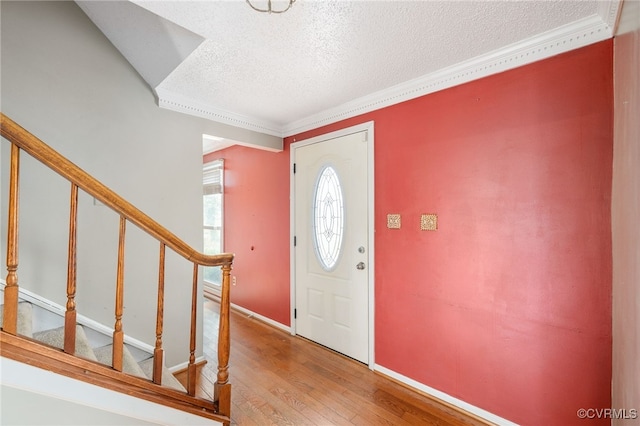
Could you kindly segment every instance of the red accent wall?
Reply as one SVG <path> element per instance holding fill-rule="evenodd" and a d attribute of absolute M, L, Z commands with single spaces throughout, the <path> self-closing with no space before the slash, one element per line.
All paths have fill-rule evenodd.
<path fill-rule="evenodd" d="M 285 145 L 366 121 L 375 121 L 375 213 L 376 243 L 375 363 L 512 421 L 532 425 L 566 425 L 583 423 L 576 413 L 579 408 L 605 408 L 611 405 L 611 219 L 610 215 L 612 164 L 612 42 L 607 41 L 285 139 Z M 267 315 L 289 305 L 289 281 L 288 220 L 280 230 L 262 228 L 272 223 L 268 218 L 257 227 L 251 212 L 262 212 L 253 204 L 270 205 L 270 215 L 288 218 L 288 159 L 267 162 L 267 154 L 233 147 L 231 156 L 260 156 L 239 168 L 227 163 L 237 177 L 246 173 L 256 182 L 273 172 L 280 180 L 254 191 L 247 185 L 230 189 L 241 203 L 229 196 L 226 213 L 228 220 L 227 236 L 234 239 L 234 250 L 244 249 L 267 231 L 270 236 L 260 243 L 273 255 L 256 265 L 250 258 L 238 260 L 237 274 L 251 273 L 253 289 L 232 288 L 237 300 L 247 301 L 247 307 Z M 420 231 L 419 221 L 421 213 L 438 213 L 438 231 Z M 386 214 L 401 213 L 402 230 L 386 229 Z M 272 316 L 288 325 L 288 316 Z M 591 424 L 609 424 L 604 418 Z M 256 196 L 264 189 L 270 196 Z"/>
<path fill-rule="evenodd" d="M 236 285 L 231 288 L 231 302 L 286 325 L 290 325 L 290 279 L 289 236 L 290 232 L 289 209 L 289 152 L 288 147 L 284 152 L 276 153 L 239 146 L 235 146 L 219 152 L 209 154 L 204 157 L 204 162 L 224 157 L 225 176 L 224 213 L 224 251 L 235 253 L 232 275 L 236 277 Z"/>

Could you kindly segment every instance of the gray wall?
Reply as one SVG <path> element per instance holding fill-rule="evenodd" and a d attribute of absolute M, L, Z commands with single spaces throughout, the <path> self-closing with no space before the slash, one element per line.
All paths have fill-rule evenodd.
<path fill-rule="evenodd" d="M 614 150 L 612 202 L 613 296 L 613 343 L 612 406 L 617 409 L 626 409 L 628 417 L 633 415 L 628 410 L 636 409 L 636 419 L 614 419 L 611 424 L 640 425 L 640 227 L 637 222 L 640 217 L 640 113 L 640 1 L 624 1 L 621 15 L 619 29 L 614 42 Z"/>
<path fill-rule="evenodd" d="M 233 127 L 158 108 L 150 88 L 74 2 L 1 2 L 1 108 L 4 113 L 194 247 L 202 247 L 202 134 L 228 133 Z M 68 183 L 23 153 L 21 167 L 19 282 L 21 286 L 62 305 L 66 303 L 66 260 L 70 187 Z M 78 275 L 77 312 L 113 327 L 118 233 L 118 216 L 107 207 L 98 205 L 86 194 L 81 194 L 79 208 Z M 153 346 L 155 340 L 155 315 L 159 244 L 129 223 L 127 230 L 125 275 L 124 332 Z M 167 261 L 164 346 L 167 352 L 167 365 L 172 366 L 187 361 L 189 353 L 189 323 L 192 265 L 170 252 Z M 2 142 L 2 277 L 6 276 L 5 255 L 9 143 Z M 236 133 L 259 139 L 261 135 L 243 130 Z M 202 353 L 200 335 L 197 356 Z"/>

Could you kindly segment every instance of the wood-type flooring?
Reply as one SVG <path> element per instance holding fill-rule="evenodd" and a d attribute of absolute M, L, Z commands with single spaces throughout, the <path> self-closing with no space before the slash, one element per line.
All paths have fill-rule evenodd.
<path fill-rule="evenodd" d="M 475 417 L 467 416 L 449 407 L 370 370 L 364 365 L 300 337 L 294 336 L 241 313 L 231 310 L 231 326 L 230 382 L 232 386 L 232 399 L 231 416 L 233 425 L 440 425 L 487 425 Z M 216 343 L 219 305 L 215 301 L 206 300 L 204 306 L 204 355 L 208 362 L 201 368 L 197 384 L 198 396 L 211 398 L 217 371 Z M 176 376 L 186 385 L 186 374 L 182 373 Z"/>

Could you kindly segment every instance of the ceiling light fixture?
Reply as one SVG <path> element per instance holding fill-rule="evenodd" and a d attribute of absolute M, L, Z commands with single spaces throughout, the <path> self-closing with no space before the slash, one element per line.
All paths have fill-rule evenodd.
<path fill-rule="evenodd" d="M 287 11 L 291 8 L 293 4 L 296 0 L 287 0 L 288 4 L 286 8 L 281 10 L 273 9 L 272 4 L 272 0 L 267 0 L 267 7 L 266 9 L 262 9 L 255 6 L 251 3 L 251 0 L 246 0 L 247 4 L 253 9 L 259 12 L 271 13 L 275 13 L 278 14 L 283 13 Z"/>

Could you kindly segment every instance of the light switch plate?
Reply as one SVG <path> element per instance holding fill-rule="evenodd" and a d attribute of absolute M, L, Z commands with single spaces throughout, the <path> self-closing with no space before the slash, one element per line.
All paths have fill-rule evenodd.
<path fill-rule="evenodd" d="M 433 231 L 437 230 L 437 214 L 422 214 L 421 216 L 420 229 L 423 231 Z"/>
<path fill-rule="evenodd" d="M 388 214 L 387 217 L 387 227 L 390 229 L 400 229 L 401 227 L 401 215 L 399 214 Z"/>

